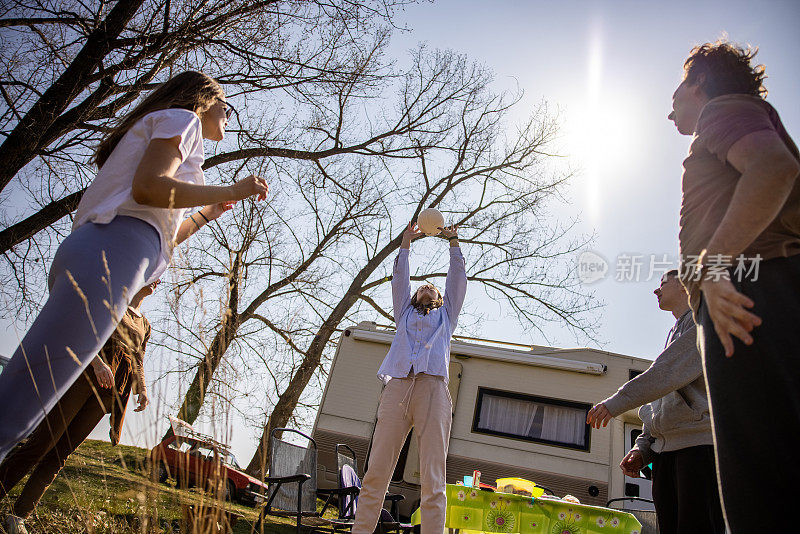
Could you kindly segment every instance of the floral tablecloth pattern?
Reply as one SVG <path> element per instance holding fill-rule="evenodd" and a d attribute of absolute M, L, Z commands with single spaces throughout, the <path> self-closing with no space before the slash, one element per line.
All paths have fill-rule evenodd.
<path fill-rule="evenodd" d="M 608 508 L 574 504 L 568 502 L 545 499 L 534 499 L 518 495 L 483 491 L 463 486 L 448 484 L 446 489 L 447 497 L 447 508 L 446 527 L 476 532 L 530 534 L 641 534 L 641 525 L 633 515 Z M 411 521 L 418 525 L 421 511 L 417 510 Z"/>

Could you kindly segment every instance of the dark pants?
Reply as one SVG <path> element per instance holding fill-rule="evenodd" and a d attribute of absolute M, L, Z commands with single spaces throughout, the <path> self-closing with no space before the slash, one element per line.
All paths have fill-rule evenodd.
<path fill-rule="evenodd" d="M 12 514 L 25 518 L 29 515 L 63 466 L 67 458 L 84 440 L 107 412 L 112 397 L 98 386 L 96 381 L 87 379 L 85 375 L 79 377 L 28 439 L 13 449 L 0 466 L 0 500 L 4 497 L 21 479 L 35 467 L 13 507 Z M 89 370 L 86 375 L 94 376 L 93 371 Z"/>
<path fill-rule="evenodd" d="M 701 445 L 678 450 L 660 453 L 653 462 L 652 481 L 653 500 L 655 504 L 660 534 L 716 533 L 724 534 L 725 528 L 719 497 L 713 447 L 709 445 Z"/>
<path fill-rule="evenodd" d="M 796 531 L 797 523 L 793 518 L 797 505 L 796 489 L 800 476 L 800 466 L 796 457 L 800 427 L 800 254 L 789 258 L 779 258 L 761 262 L 758 280 L 733 281 L 738 290 L 755 302 L 753 310 L 764 322 L 752 332 L 754 343 L 748 347 L 734 337 L 734 355 L 727 359 L 704 303 L 699 311 L 698 342 L 700 346 L 709 395 L 722 500 L 726 518 L 732 534 L 772 531 Z"/>

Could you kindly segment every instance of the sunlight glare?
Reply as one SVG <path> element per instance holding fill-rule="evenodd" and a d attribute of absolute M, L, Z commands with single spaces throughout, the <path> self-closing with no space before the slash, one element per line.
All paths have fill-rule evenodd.
<path fill-rule="evenodd" d="M 568 113 L 566 127 L 568 152 L 575 160 L 583 174 L 585 186 L 584 198 L 588 216 L 593 221 L 597 221 L 603 204 L 602 191 L 607 189 L 621 168 L 631 161 L 635 147 L 636 122 L 633 106 L 627 105 L 620 95 L 615 95 L 608 87 L 609 76 L 604 76 L 603 43 L 599 26 L 595 26 L 591 33 L 587 65 L 587 81 L 585 98 Z"/>

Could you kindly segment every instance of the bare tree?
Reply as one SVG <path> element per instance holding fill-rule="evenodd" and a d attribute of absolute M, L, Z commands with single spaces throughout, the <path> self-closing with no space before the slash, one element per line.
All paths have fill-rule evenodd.
<path fill-rule="evenodd" d="M 207 172 L 221 164 L 253 157 L 317 159 L 368 148 L 376 140 L 358 139 L 350 146 L 330 140 L 322 144 L 295 125 L 298 106 L 313 108 L 318 98 L 332 93 L 341 83 L 351 83 L 354 94 L 367 91 L 387 75 L 371 67 L 381 64 L 372 60 L 387 44 L 394 9 L 410 0 L 153 0 L 122 2 L 75 2 L 64 0 L 9 0 L 0 9 L 0 160 L 0 205 L 5 206 L 0 216 L 0 251 L 4 256 L 3 288 L 10 301 L 35 309 L 41 290 L 44 266 L 49 264 L 53 246 L 65 232 L 70 221 L 63 219 L 75 209 L 94 171 L 88 164 L 93 148 L 112 122 L 133 105 L 140 95 L 175 72 L 188 69 L 203 70 L 221 80 L 232 102 L 246 111 L 239 117 L 241 128 L 204 164 Z"/>
<path fill-rule="evenodd" d="M 553 320 L 582 336 L 591 336 L 593 300 L 575 284 L 565 260 L 582 243 L 569 234 L 570 225 L 553 227 L 545 220 L 546 206 L 569 175 L 552 171 L 548 163 L 558 123 L 543 104 L 525 124 L 511 125 L 508 115 L 520 96 L 491 93 L 491 73 L 455 54 L 419 48 L 402 69 L 385 56 L 395 8 L 406 0 L 317 0 L 313 1 L 159 0 L 125 3 L 14 0 L 0 8 L 0 146 L 6 164 L 0 172 L 0 201 L 4 206 L 0 248 L 4 255 L 3 288 L 22 307 L 35 308 L 44 268 L 93 172 L 86 162 L 100 135 L 145 91 L 178 70 L 202 69 L 221 81 L 238 112 L 231 134 L 205 161 L 209 181 L 225 182 L 246 171 L 268 176 L 273 194 L 266 206 L 248 202 L 212 228 L 215 232 L 194 238 L 175 261 L 181 267 L 172 310 L 178 329 L 164 328 L 168 347 L 193 365 L 195 372 L 178 413 L 191 423 L 200 414 L 220 367 L 228 358 L 269 383 L 260 393 L 262 437 L 248 470 L 260 474 L 268 461 L 266 436 L 315 399 L 307 384 L 323 378 L 335 333 L 343 322 L 379 316 L 389 319 L 390 257 L 399 245 L 402 229 L 423 207 L 436 206 L 462 228 L 472 292 L 481 287 L 534 330 Z M 440 255 L 432 253 L 413 278 L 435 280 L 445 275 Z M 185 305 L 196 297 L 202 306 Z"/>
<path fill-rule="evenodd" d="M 201 328 L 193 321 L 183 323 L 184 339 L 175 339 L 175 348 L 197 362 L 197 371 L 180 407 L 179 417 L 193 423 L 214 383 L 214 372 L 225 358 L 238 358 L 234 367 L 266 371 L 273 397 L 268 400 L 260 445 L 247 470 L 262 475 L 268 460 L 267 440 L 271 429 L 286 425 L 303 399 L 318 392 L 306 389 L 315 376 L 322 377 L 335 335 L 341 324 L 379 316 L 391 322 L 389 290 L 391 255 L 398 249 L 405 224 L 427 206 L 440 207 L 450 222 L 461 225 L 472 292 L 481 288 L 504 305 L 518 320 L 536 329 L 554 320 L 584 338 L 593 334 L 592 299 L 576 285 L 568 260 L 583 243 L 569 235 L 569 228 L 545 223 L 545 207 L 570 175 L 553 171 L 548 164 L 551 146 L 558 132 L 558 121 L 543 104 L 510 136 L 508 114 L 521 95 L 497 95 L 490 92 L 491 74 L 454 53 L 422 49 L 413 53 L 410 65 L 385 92 L 396 96 L 378 100 L 395 104 L 363 108 L 363 99 L 349 96 L 345 84 L 329 106 L 320 108 L 311 127 L 323 138 L 343 138 L 355 131 L 383 141 L 368 151 L 332 156 L 322 161 L 273 161 L 270 174 L 277 178 L 276 196 L 267 207 L 249 203 L 246 216 L 215 236 L 213 245 L 198 240 L 188 254 L 211 254 L 228 262 L 211 271 L 205 262 L 187 259 L 184 290 L 220 280 L 232 287 L 218 317 L 209 317 Z M 440 251 L 429 255 L 413 278 L 436 281 L 446 275 Z M 436 245 L 420 245 L 423 252 Z M 203 346 L 200 355 L 191 347 Z"/>

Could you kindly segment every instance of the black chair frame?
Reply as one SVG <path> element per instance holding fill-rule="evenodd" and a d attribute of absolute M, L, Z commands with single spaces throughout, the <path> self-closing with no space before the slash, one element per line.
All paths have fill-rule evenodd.
<path fill-rule="evenodd" d="M 616 498 L 608 500 L 605 507 L 609 508 L 612 503 L 624 501 L 639 501 L 654 504 L 653 500 L 637 497 L 629 496 L 628 497 Z"/>
<path fill-rule="evenodd" d="M 321 515 L 315 511 L 313 512 L 302 510 L 302 492 L 303 486 L 307 481 L 311 479 L 311 475 L 303 473 L 291 476 L 281 477 L 266 477 L 262 481 L 270 485 L 268 499 L 261 511 L 255 527 L 259 532 L 263 523 L 264 515 L 270 515 L 288 517 L 296 516 L 296 533 L 300 534 L 301 530 L 303 517 L 313 517 Z M 298 484 L 297 497 L 297 511 L 293 512 L 277 510 L 272 510 L 272 503 L 278 492 L 283 484 Z M 275 434 L 279 432 L 283 433 L 288 432 L 297 434 L 307 439 L 310 447 L 313 446 L 313 450 L 317 452 L 317 445 L 315 440 L 304 433 L 297 430 L 286 428 L 276 428 L 271 431 L 270 436 L 270 444 L 275 438 Z"/>
<path fill-rule="evenodd" d="M 269 515 L 281 517 L 296 517 L 296 533 L 301 534 L 303 517 L 322 517 L 329 507 L 333 505 L 334 501 L 341 502 L 342 497 L 352 496 L 350 507 L 355 501 L 355 497 L 359 495 L 360 491 L 359 487 L 328 489 L 315 489 L 316 495 L 326 499 L 321 511 L 302 511 L 303 485 L 311 479 L 311 475 L 304 473 L 285 477 L 267 477 L 262 480 L 269 485 L 269 496 L 259 515 L 255 530 L 260 531 L 262 527 L 264 516 Z M 283 484 L 297 484 L 297 512 L 292 512 L 272 509 L 272 502 Z M 317 448 L 316 441 L 304 433 L 297 430 L 286 428 L 276 428 L 270 432 L 270 443 L 276 438 L 274 434 L 289 432 L 297 434 L 307 439 L 310 447 L 316 452 Z M 339 521 L 333 520 L 327 520 L 327 526 L 334 532 L 351 530 L 353 520 L 341 519 Z M 400 523 L 379 523 L 381 531 L 396 532 L 407 531 L 408 527 Z M 387 494 L 386 499 L 392 502 L 392 517 L 397 519 L 398 503 L 405 498 L 401 495 Z M 336 446 L 337 455 L 340 449 L 346 449 L 351 455 L 357 467 L 357 461 L 354 450 L 343 443 Z M 312 532 L 321 531 L 320 526 L 312 527 Z M 340 509 L 339 516 L 343 515 Z"/>
<path fill-rule="evenodd" d="M 545 494 L 554 495 L 556 494 L 550 489 L 546 487 L 539 484 L 536 484 L 536 487 L 543 489 Z"/>
<path fill-rule="evenodd" d="M 345 509 L 339 508 L 339 515 L 340 519 L 354 518 L 355 512 L 352 508 L 355 503 L 355 498 L 360 494 L 360 489 L 355 486 L 350 488 L 341 488 L 337 490 L 318 490 L 318 494 L 324 495 L 329 493 L 338 497 L 340 504 L 342 497 L 349 496 L 353 497 L 350 501 Z M 404 495 L 387 493 L 384 500 L 391 502 L 390 513 L 393 519 L 399 524 L 399 502 L 404 500 Z M 337 464 L 339 455 L 346 456 L 341 452 L 345 449 L 353 460 L 353 468 L 358 476 L 358 463 L 355 451 L 347 445 L 341 443 L 336 445 L 335 450 L 337 457 Z M 338 471 L 340 471 L 342 466 L 337 465 Z M 326 508 L 329 502 L 326 501 Z"/>

